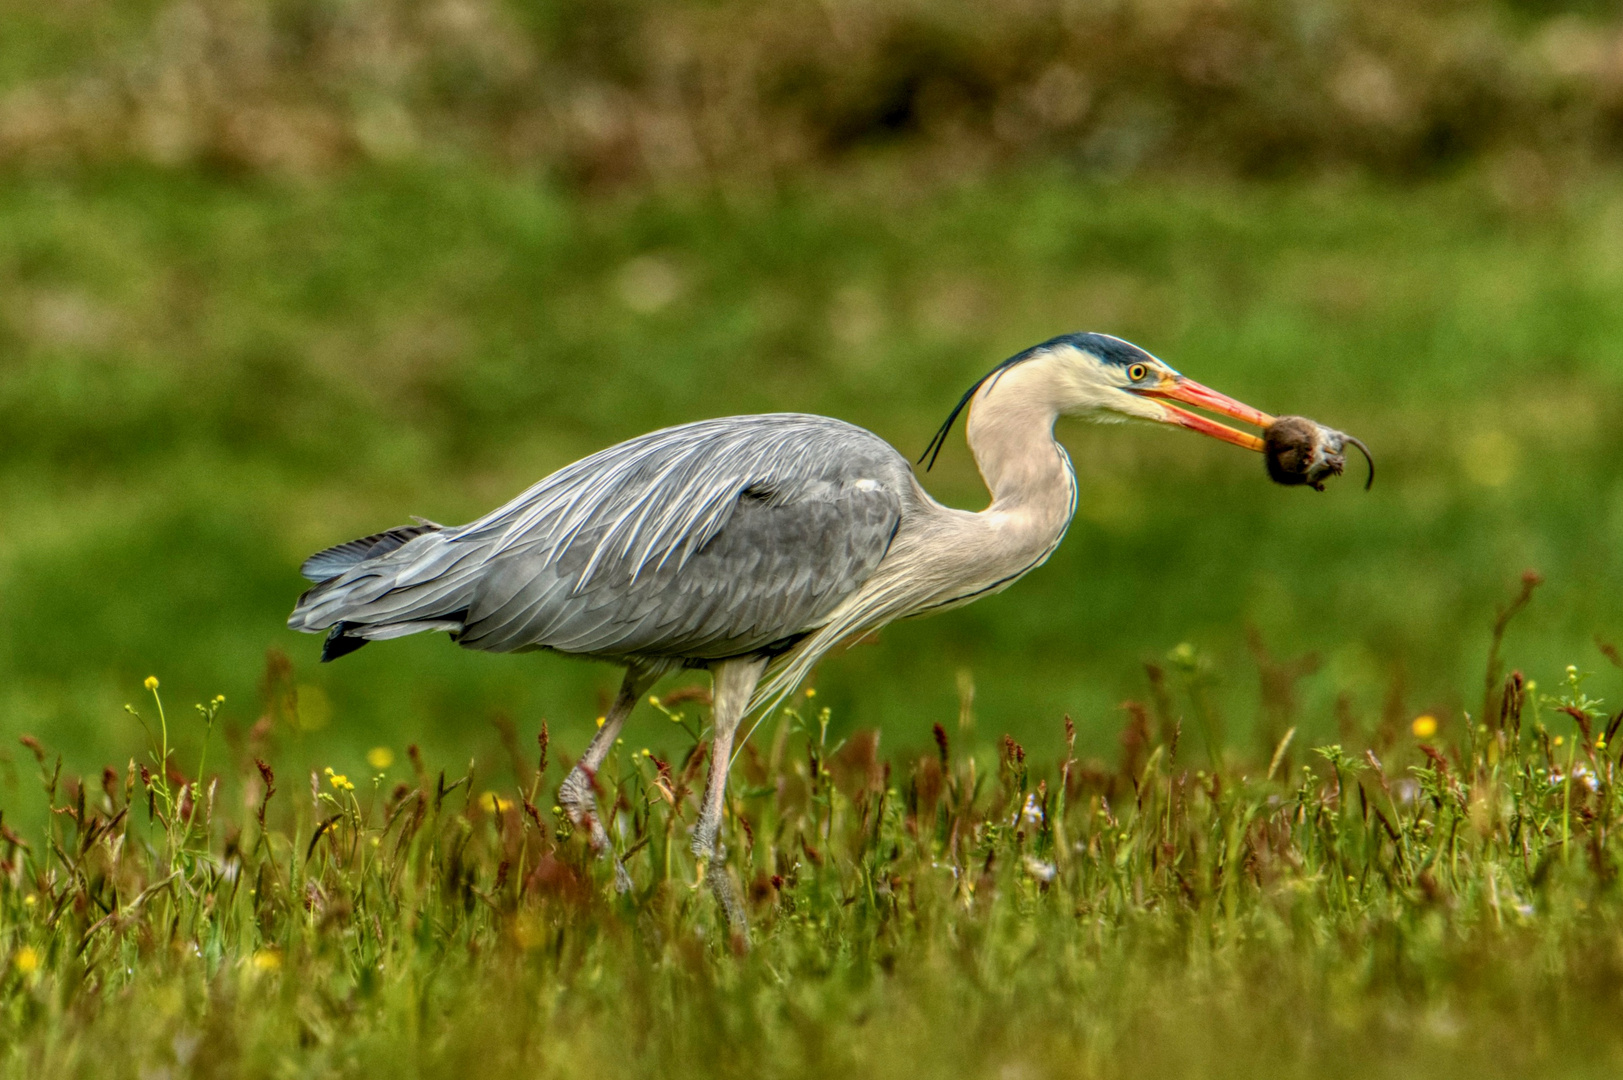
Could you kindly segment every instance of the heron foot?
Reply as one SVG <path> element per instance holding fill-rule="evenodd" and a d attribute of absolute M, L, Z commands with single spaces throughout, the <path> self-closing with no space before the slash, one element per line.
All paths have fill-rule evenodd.
<path fill-rule="evenodd" d="M 614 885 L 617 893 L 624 894 L 632 890 L 633 882 L 623 863 L 613 851 L 612 845 L 598 813 L 590 774 L 578 765 L 568 775 L 559 787 L 559 802 L 576 826 L 586 831 L 591 849 L 597 857 L 611 860 L 614 868 Z"/>
<path fill-rule="evenodd" d="M 694 831 L 690 847 L 696 859 L 696 875 L 690 887 L 696 891 L 702 883 L 708 886 L 720 909 L 725 923 L 731 934 L 735 950 L 747 948 L 748 920 L 740 893 L 726 869 L 726 848 L 717 840 L 715 827 L 708 828 L 702 820 Z"/>
<path fill-rule="evenodd" d="M 748 950 L 748 919 L 739 890 L 728 873 L 724 862 L 718 859 L 710 862 L 705 871 L 705 878 L 723 916 L 724 921 L 730 933 L 735 950 Z"/>

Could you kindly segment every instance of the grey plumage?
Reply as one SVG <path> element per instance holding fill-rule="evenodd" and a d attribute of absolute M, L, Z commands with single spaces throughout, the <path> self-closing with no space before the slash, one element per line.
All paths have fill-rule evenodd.
<path fill-rule="evenodd" d="M 847 423 L 811 415 L 775 414 L 704 421 L 658 431 L 615 446 L 565 467 L 491 514 L 463 527 L 408 526 L 327 550 L 305 562 L 306 575 L 323 579 L 300 599 L 288 625 L 311 632 L 337 627 L 329 652 L 425 630 L 447 630 L 465 647 L 500 652 L 540 649 L 612 659 L 652 659 L 699 663 L 750 653 L 780 651 L 811 630 L 871 575 L 889 549 L 914 483 L 908 463 L 881 438 Z"/>
<path fill-rule="evenodd" d="M 301 575 L 313 582 L 320 583 L 338 576 L 355 565 L 394 550 L 419 535 L 444 528 L 436 524 L 424 521 L 416 525 L 397 527 L 381 533 L 340 544 L 317 553 L 307 558 L 300 568 Z"/>
<path fill-rule="evenodd" d="M 485 518 L 455 529 L 420 522 L 333 547 L 308 559 L 303 570 L 318 583 L 301 597 L 289 625 L 308 632 L 329 631 L 322 659 L 333 659 L 372 640 L 445 629 L 464 647 L 500 652 L 543 649 L 620 661 L 627 668 L 621 690 L 559 790 L 559 801 L 597 850 L 608 855 L 613 845 L 594 806 L 593 781 L 636 702 L 672 666 L 708 666 L 714 683 L 709 774 L 690 845 L 734 930 L 742 929 L 745 909 L 724 868 L 720 835 L 728 767 L 743 718 L 785 699 L 836 644 L 895 620 L 950 608 L 1001 590 L 1044 562 L 1056 549 L 1076 508 L 1077 482 L 1068 456 L 1052 435 L 1060 415 L 1137 419 L 1185 426 L 1257 450 L 1263 441 L 1172 406 L 1174 400 L 1263 426 L 1273 418 L 1184 378 L 1142 350 L 1104 334 L 1070 334 L 1012 356 L 969 389 L 926 453 L 932 464 L 958 415 L 968 409 L 967 438 L 993 501 L 976 514 L 943 506 L 921 489 L 905 459 L 875 435 L 838 420 L 798 414 L 729 417 L 671 428 L 622 443 L 563 468 Z M 617 863 L 616 886 L 630 888 L 630 877 Z"/>

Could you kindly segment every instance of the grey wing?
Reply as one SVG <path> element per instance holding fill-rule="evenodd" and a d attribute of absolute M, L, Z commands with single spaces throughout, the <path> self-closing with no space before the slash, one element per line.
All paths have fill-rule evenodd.
<path fill-rule="evenodd" d="M 432 534 L 351 573 L 356 604 L 316 601 L 300 629 L 318 629 L 343 620 L 346 634 L 387 638 L 455 621 L 460 644 L 492 652 L 536 648 L 605 656 L 643 655 L 711 659 L 767 648 L 814 628 L 877 568 L 895 534 L 913 483 L 910 468 L 895 450 L 867 431 L 827 418 L 790 414 L 728 418 L 668 429 L 611 448 L 559 471 L 499 510 L 463 528 Z"/>

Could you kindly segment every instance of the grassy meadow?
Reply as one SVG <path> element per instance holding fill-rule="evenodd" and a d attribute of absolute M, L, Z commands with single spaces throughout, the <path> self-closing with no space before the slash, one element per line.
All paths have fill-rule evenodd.
<path fill-rule="evenodd" d="M 1273 185 L 1172 181 L 1121 184 L 1029 170 L 919 194 L 882 166 L 797 190 L 568 198 L 537 182 L 449 167 L 361 170 L 322 185 L 128 168 L 15 178 L 0 189 L 0 597 L 2 1033 L 10 1074 L 441 1075 L 479 1054 L 503 1072 L 691 1075 L 946 1071 L 1003 1078 L 1179 1071 L 1193 1075 L 1610 1072 L 1623 1050 L 1613 1032 L 1621 962 L 1607 701 L 1623 679 L 1596 644 L 1620 639 L 1623 185 L 1596 179 L 1548 200 L 1513 199 L 1486 173 L 1408 188 L 1347 179 Z M 898 626 L 824 664 L 795 715 L 766 723 L 738 768 L 730 847 L 755 919 L 753 952 L 735 958 L 684 852 L 704 738 L 703 677 L 672 679 L 633 717 L 608 790 L 638 890 L 618 899 L 550 803 L 617 675 L 556 657 L 468 655 L 435 636 L 378 644 L 331 666 L 283 626 L 308 551 L 420 515 L 465 521 L 578 455 L 653 427 L 726 413 L 790 409 L 841 415 L 915 452 L 966 384 L 1001 357 L 1055 332 L 1084 326 L 1130 337 L 1198 379 L 1271 411 L 1302 411 L 1363 436 L 1379 464 L 1372 492 L 1345 478 L 1323 494 L 1270 486 L 1255 457 L 1172 430 L 1065 426 L 1083 489 L 1076 523 L 1051 563 L 1008 592 L 944 617 Z M 1492 628 L 1529 566 L 1545 580 L 1506 631 L 1502 662 L 1532 680 L 1482 701 Z M 926 483 L 958 506 L 983 496 L 958 438 Z M 153 673 L 170 708 L 163 729 L 142 679 Z M 158 739 L 176 748 L 167 779 L 154 772 Z M 551 764 L 534 768 L 544 722 Z"/>
<path fill-rule="evenodd" d="M 1061 431 L 1082 476 L 1078 519 L 1056 557 L 1018 588 L 950 616 L 899 626 L 823 665 L 816 683 L 847 729 L 884 728 L 887 748 L 925 748 L 931 722 L 956 716 L 965 685 L 986 733 L 1032 740 L 1070 713 L 1088 754 L 1110 755 L 1126 699 L 1147 693 L 1142 665 L 1187 642 L 1211 661 L 1212 693 L 1237 746 L 1260 746 L 1257 653 L 1300 669 L 1298 721 L 1317 738 L 1372 724 L 1386 710 L 1453 717 L 1474 702 L 1494 606 L 1529 566 L 1549 581 L 1510 641 L 1531 676 L 1600 662 L 1591 638 L 1623 637 L 1617 414 L 1623 405 L 1623 189 L 1598 182 L 1548 206 L 1506 206 L 1484 181 L 1395 190 L 1348 182 L 1282 186 L 1088 183 L 1054 173 L 909 196 L 884 173 L 780 195 L 639 196 L 582 204 L 534 183 L 451 170 L 362 172 L 320 187 L 130 171 L 13 182 L 0 191 L 0 281 L 4 281 L 0 558 L 0 730 L 48 736 L 80 771 L 127 759 L 144 738 L 121 708 L 147 673 L 197 700 L 225 693 L 224 728 L 256 721 L 268 651 L 286 654 L 300 689 L 299 763 L 353 768 L 373 745 L 461 754 L 494 749 L 493 717 L 532 732 L 547 717 L 564 747 L 581 746 L 616 673 L 555 658 L 468 655 L 427 634 L 317 667 L 318 642 L 283 629 L 307 552 L 420 515 L 466 521 L 575 457 L 654 427 L 738 411 L 801 410 L 844 416 L 915 454 L 965 385 L 1002 357 L 1058 331 L 1093 327 L 1129 337 L 1205 383 L 1275 412 L 1300 411 L 1363 436 L 1378 459 L 1374 490 L 1344 481 L 1323 494 L 1270 486 L 1257 458 L 1177 431 L 1067 424 Z M 984 497 L 959 434 L 926 482 L 945 500 L 971 507 Z"/>
<path fill-rule="evenodd" d="M 1601 5 L 1331 3 L 919 5 L 903 0 L 680 3 L 366 0 L 37 5 L 0 0 L 0 1077 L 731 1077 L 1612 1077 L 1623 1063 L 1623 913 L 1618 784 L 1623 627 L 1623 30 Z M 553 802 L 619 672 L 554 656 L 468 654 L 426 634 L 318 665 L 320 641 L 285 629 L 306 554 L 419 516 L 459 524 L 578 457 L 656 427 L 748 411 L 819 411 L 864 425 L 914 457 L 968 384 L 1016 350 L 1073 329 L 1125 336 L 1199 381 L 1273 413 L 1303 413 L 1365 439 L 1378 469 L 1366 493 L 1360 464 L 1323 494 L 1270 485 L 1257 456 L 1171 429 L 1061 423 L 1082 486 L 1075 523 L 1050 562 L 1007 592 L 940 617 L 897 625 L 825 661 L 787 711 L 767 718 L 735 764 L 725 842 L 752 921 L 747 936 L 722 926 L 686 848 L 708 750 L 706 678 L 673 675 L 635 713 L 598 783 L 633 889 L 622 896 Z M 924 484 L 947 503 L 979 508 L 985 495 L 958 430 Z"/>

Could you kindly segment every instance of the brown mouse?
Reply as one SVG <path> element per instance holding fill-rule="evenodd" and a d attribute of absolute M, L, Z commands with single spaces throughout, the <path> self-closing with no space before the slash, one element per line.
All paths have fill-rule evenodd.
<path fill-rule="evenodd" d="M 1345 445 L 1352 444 L 1364 455 L 1369 467 L 1366 490 L 1373 484 L 1373 460 L 1366 446 L 1358 439 L 1301 416 L 1284 416 L 1276 419 L 1263 433 L 1265 462 L 1269 476 L 1276 482 L 1286 486 L 1306 485 L 1322 492 L 1328 477 L 1341 475 L 1345 467 Z"/>

